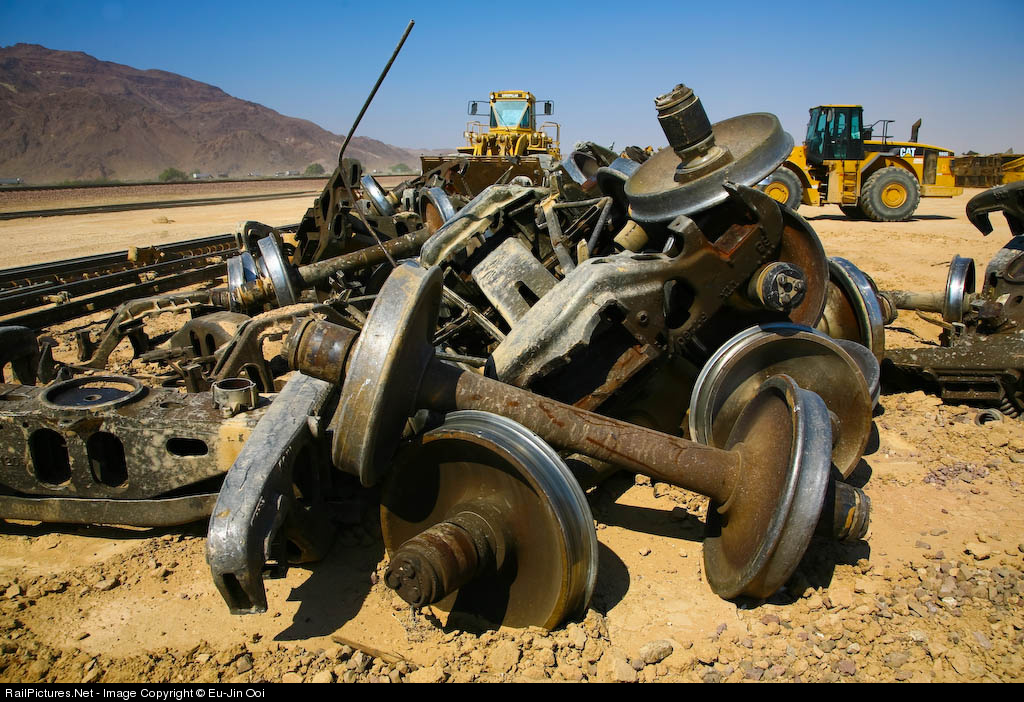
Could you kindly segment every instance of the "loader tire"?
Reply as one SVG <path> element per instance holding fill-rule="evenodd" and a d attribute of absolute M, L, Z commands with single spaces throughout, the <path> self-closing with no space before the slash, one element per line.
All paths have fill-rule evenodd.
<path fill-rule="evenodd" d="M 861 206 L 854 204 L 856 205 L 840 205 L 840 209 L 846 217 L 852 220 L 862 220 L 867 219 L 866 215 L 860 207 Z"/>
<path fill-rule="evenodd" d="M 858 204 L 868 218 L 874 221 L 905 221 L 910 219 L 920 202 L 920 187 L 916 178 L 909 172 L 901 167 L 891 166 L 879 170 L 872 174 L 863 185 Z"/>
<path fill-rule="evenodd" d="M 803 195 L 803 186 L 799 177 L 791 170 L 785 166 L 781 166 L 758 184 L 758 188 L 777 201 L 795 211 L 801 203 Z"/>

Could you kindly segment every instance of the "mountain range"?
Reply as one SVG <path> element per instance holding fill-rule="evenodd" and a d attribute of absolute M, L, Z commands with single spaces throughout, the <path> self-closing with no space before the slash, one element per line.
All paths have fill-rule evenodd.
<path fill-rule="evenodd" d="M 20 178 L 27 183 L 46 183 L 73 180 L 153 180 L 166 168 L 236 176 L 304 169 L 315 162 L 332 172 L 343 138 L 309 121 L 287 116 L 256 103 L 234 98 L 217 87 L 161 70 L 142 70 L 97 59 L 85 53 L 53 50 L 38 45 L 20 44 L 0 48 L 0 178 Z M 402 163 L 418 170 L 420 153 L 438 153 L 446 150 L 407 149 L 357 135 L 349 145 L 345 156 L 360 159 L 365 169 L 383 169 Z"/>

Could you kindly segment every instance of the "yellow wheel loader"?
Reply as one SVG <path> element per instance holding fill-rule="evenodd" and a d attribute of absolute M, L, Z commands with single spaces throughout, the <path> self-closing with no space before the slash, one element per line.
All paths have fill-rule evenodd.
<path fill-rule="evenodd" d="M 485 187 L 501 180 L 507 181 L 514 177 L 525 176 L 538 186 L 543 178 L 544 168 L 561 158 L 559 146 L 560 124 L 552 122 L 537 123 L 538 114 L 545 116 L 553 114 L 553 101 L 538 101 L 529 91 L 492 91 L 489 101 L 470 101 L 467 113 L 471 116 L 482 116 L 486 110 L 489 117 L 487 125 L 476 120 L 468 122 L 464 134 L 467 144 L 458 148 L 458 154 L 446 156 L 421 156 L 422 173 L 458 162 L 462 165 L 457 181 L 466 196 L 473 196 Z M 547 131 L 554 129 L 554 137 Z"/>
<path fill-rule="evenodd" d="M 847 217 L 877 221 L 904 221 L 910 219 L 917 208 L 921 197 L 953 197 L 964 192 L 955 184 L 951 166 L 953 155 L 951 150 L 917 142 L 921 119 L 912 126 L 910 142 L 896 141 L 888 135 L 888 127 L 892 120 L 880 120 L 871 125 L 864 125 L 861 105 L 822 105 L 811 109 L 806 138 L 803 144 L 794 148 L 788 160 L 758 186 L 770 196 L 794 209 L 802 204 L 811 205 L 837 204 Z M 881 122 L 881 138 L 873 138 L 874 127 Z"/>

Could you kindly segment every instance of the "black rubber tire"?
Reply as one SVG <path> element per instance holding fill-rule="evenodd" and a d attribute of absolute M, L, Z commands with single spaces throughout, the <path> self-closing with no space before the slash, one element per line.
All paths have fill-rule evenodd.
<path fill-rule="evenodd" d="M 863 211 L 860 206 L 855 204 L 856 205 L 839 205 L 840 209 L 847 218 L 854 220 L 862 220 L 867 219 L 867 215 Z"/>
<path fill-rule="evenodd" d="M 765 191 L 773 184 L 777 184 L 785 187 L 788 192 L 786 200 L 782 203 L 794 211 L 798 209 L 802 200 L 804 187 L 799 177 L 791 170 L 785 166 L 781 166 L 757 185 L 760 190 Z"/>
<path fill-rule="evenodd" d="M 878 170 L 869 177 L 862 187 L 858 205 L 867 217 L 873 221 L 905 221 L 910 219 L 920 202 L 920 186 L 913 174 L 897 165 Z M 901 185 L 906 192 L 905 200 L 897 206 L 887 205 L 883 199 L 883 193 L 888 186 Z"/>

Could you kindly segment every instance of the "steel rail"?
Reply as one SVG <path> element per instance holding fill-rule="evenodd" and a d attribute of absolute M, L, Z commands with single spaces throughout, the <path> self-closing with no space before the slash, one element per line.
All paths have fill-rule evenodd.
<path fill-rule="evenodd" d="M 46 283 L 34 285 L 27 289 L 21 288 L 0 292 L 0 315 L 12 314 L 21 311 L 43 306 L 54 301 L 50 298 L 65 296 L 68 302 L 87 294 L 113 289 L 126 285 L 133 285 L 150 281 L 162 276 L 187 270 L 223 263 L 224 257 L 217 251 L 161 261 L 149 265 L 81 279 L 70 283 Z"/>
<path fill-rule="evenodd" d="M 320 190 L 314 191 L 299 191 L 273 194 L 175 200 L 141 202 L 137 203 L 121 203 L 106 205 L 90 205 L 86 206 L 0 212 L 0 221 L 29 218 L 109 213 L 153 209 L 176 208 L 194 206 L 204 206 L 286 199 L 320 194 Z"/>
<path fill-rule="evenodd" d="M 129 250 L 112 252 L 5 269 L 0 270 L 0 290 L 5 291 L 15 288 L 28 287 L 53 281 L 67 283 L 81 278 L 140 267 L 136 262 L 129 260 Z M 230 250 L 236 246 L 235 235 L 227 233 L 152 246 L 155 256 L 180 258 L 201 253 L 213 253 Z"/>
<path fill-rule="evenodd" d="M 111 309 L 128 300 L 172 291 L 191 285 L 212 281 L 222 277 L 226 274 L 226 268 L 222 262 L 204 267 L 161 277 L 151 281 L 127 285 L 115 290 L 108 291 L 59 304 L 55 304 L 7 316 L 0 317 L 0 324 L 25 326 L 38 331 L 51 325 L 71 320 L 81 316 Z"/>

